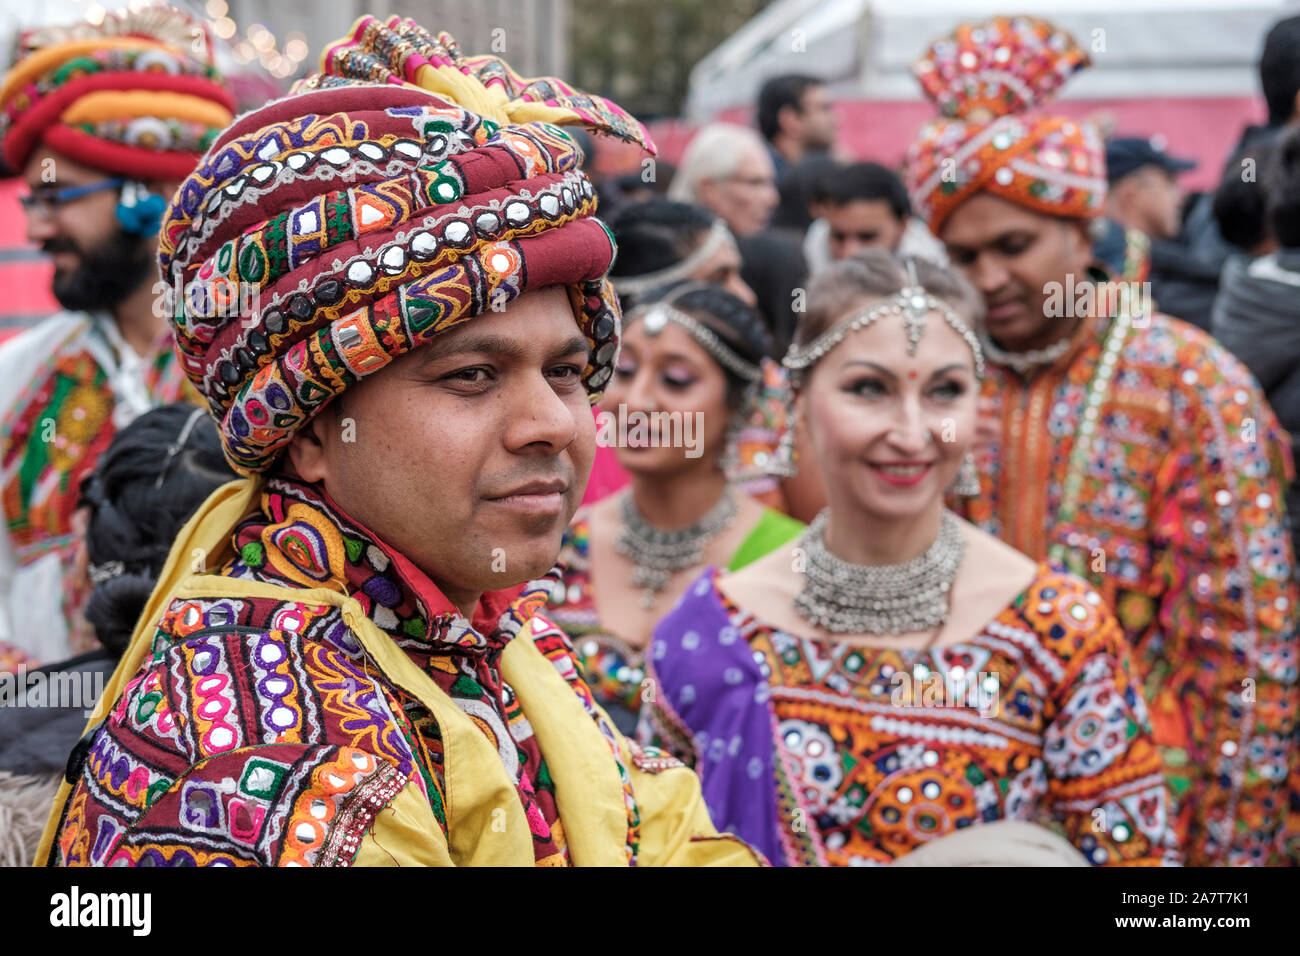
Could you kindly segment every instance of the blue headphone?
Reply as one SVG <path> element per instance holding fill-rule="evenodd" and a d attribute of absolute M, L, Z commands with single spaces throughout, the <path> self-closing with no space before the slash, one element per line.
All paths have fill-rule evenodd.
<path fill-rule="evenodd" d="M 158 233 L 167 202 L 160 194 L 151 193 L 143 184 L 135 180 L 127 180 L 122 187 L 119 202 L 116 208 L 116 217 L 125 231 L 131 234 L 141 236 L 152 236 Z"/>

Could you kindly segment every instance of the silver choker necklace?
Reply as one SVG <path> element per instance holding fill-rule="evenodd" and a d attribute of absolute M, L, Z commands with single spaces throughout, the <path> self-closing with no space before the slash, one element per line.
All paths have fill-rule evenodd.
<path fill-rule="evenodd" d="M 1050 366 L 1059 360 L 1069 350 L 1073 336 L 1073 331 L 1058 341 L 1044 348 L 1019 352 L 1010 352 L 1002 349 L 993 343 L 989 336 L 981 330 L 980 337 L 984 352 L 991 361 L 1011 368 L 1022 376 L 1036 368 Z"/>
<path fill-rule="evenodd" d="M 824 542 L 830 509 L 819 513 L 798 541 L 806 557 L 805 584 L 793 602 L 797 614 L 814 625 L 836 633 L 900 635 L 927 630 L 946 623 L 950 610 L 950 591 L 967 544 L 957 517 L 945 508 L 938 535 L 926 552 L 903 564 L 878 566 L 853 564 L 835 557 Z"/>
<path fill-rule="evenodd" d="M 716 505 L 696 523 L 678 530 L 663 530 L 648 523 L 636 506 L 631 488 L 624 492 L 619 503 L 622 527 L 615 541 L 615 551 L 634 562 L 633 585 L 644 589 L 639 603 L 642 608 L 652 608 L 659 592 L 666 588 L 674 572 L 702 564 L 705 546 L 734 523 L 738 510 L 734 490 L 728 485 Z"/>

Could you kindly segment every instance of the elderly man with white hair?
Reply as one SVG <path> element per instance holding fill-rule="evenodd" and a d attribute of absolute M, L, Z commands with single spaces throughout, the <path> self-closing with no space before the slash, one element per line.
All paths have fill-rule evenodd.
<path fill-rule="evenodd" d="M 778 201 L 773 164 L 763 141 L 755 131 L 735 124 L 715 123 L 703 127 L 686 147 L 668 193 L 670 199 L 702 205 L 723 218 L 736 236 L 752 235 L 765 228 Z"/>

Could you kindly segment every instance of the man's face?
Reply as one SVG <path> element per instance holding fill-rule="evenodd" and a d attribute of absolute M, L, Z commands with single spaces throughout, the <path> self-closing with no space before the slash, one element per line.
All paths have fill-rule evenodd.
<path fill-rule="evenodd" d="M 1076 285 L 1088 282 L 1087 267 L 1092 257 L 1086 223 L 1038 213 L 982 191 L 959 204 L 942 224 L 939 237 L 944 243 L 952 264 L 963 272 L 984 297 L 988 310 L 985 324 L 991 336 L 1006 348 L 1017 351 L 1047 347 L 1075 322 L 1075 317 L 1049 314 L 1047 299 L 1066 287 L 1066 277 L 1071 274 Z"/>
<path fill-rule="evenodd" d="M 805 90 L 801 100 L 801 139 L 805 149 L 811 151 L 825 151 L 834 147 L 837 123 L 833 104 L 825 88 L 821 86 L 812 86 Z"/>
<path fill-rule="evenodd" d="M 842 260 L 865 248 L 880 248 L 891 252 L 896 251 L 906 225 L 905 221 L 895 216 L 886 200 L 855 200 L 842 205 L 825 204 L 824 215 L 830 228 L 829 235 L 830 254 L 833 260 Z"/>
<path fill-rule="evenodd" d="M 107 189 L 90 193 L 47 210 L 38 208 L 27 215 L 27 238 L 51 257 L 54 267 L 52 293 L 64 308 L 72 310 L 111 309 L 156 275 L 156 240 L 127 234 L 116 219 L 119 190 Z M 34 152 L 23 171 L 28 190 L 36 196 L 67 188 L 99 183 L 111 176 L 44 148 Z"/>
<path fill-rule="evenodd" d="M 731 176 L 721 180 L 704 180 L 699 183 L 698 190 L 701 203 L 726 221 L 734 234 L 738 236 L 750 235 L 765 228 L 779 200 L 779 195 L 775 186 L 775 175 L 771 160 L 766 151 L 756 145 L 743 147 Z"/>
<path fill-rule="evenodd" d="M 562 536 L 584 493 L 595 453 L 595 422 L 580 378 L 590 350 L 574 319 L 565 290 L 558 287 L 527 293 L 500 312 L 489 312 L 439 336 L 432 344 L 408 353 L 346 392 L 293 439 L 288 455 L 296 473 L 318 483 L 343 510 L 426 572 L 458 607 L 472 604 L 481 593 L 514 585 L 547 572 L 557 557 Z"/>
<path fill-rule="evenodd" d="M 1135 227 L 1154 239 L 1170 239 L 1177 235 L 1181 227 L 1181 211 L 1185 193 L 1173 174 L 1156 165 L 1148 165 L 1136 170 L 1113 185 L 1110 200 L 1113 219 L 1127 226 Z"/>

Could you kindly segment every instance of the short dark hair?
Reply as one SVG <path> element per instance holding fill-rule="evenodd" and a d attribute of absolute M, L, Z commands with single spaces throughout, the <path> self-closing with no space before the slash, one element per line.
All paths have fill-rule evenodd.
<path fill-rule="evenodd" d="M 886 201 L 893 215 L 900 221 L 912 213 L 906 190 L 899 176 L 886 167 L 874 162 L 859 162 L 841 166 L 825 173 L 821 178 L 818 191 L 820 200 L 838 207 L 857 201 Z"/>
<path fill-rule="evenodd" d="M 1259 63 L 1259 69 L 1262 88 L 1267 105 L 1269 124 L 1280 125 L 1287 123 L 1295 113 L 1295 99 L 1300 87 L 1300 14 L 1279 21 L 1270 30 L 1266 37 Z"/>
<path fill-rule="evenodd" d="M 1266 192 L 1268 220 L 1278 245 L 1288 249 L 1300 247 L 1300 129 L 1290 130 L 1273 143 L 1271 170 L 1267 170 L 1267 183 Z"/>
<path fill-rule="evenodd" d="M 779 131 L 779 114 L 784 107 L 791 106 L 802 113 L 802 100 L 805 93 L 811 87 L 824 85 L 823 81 L 811 76 L 802 74 L 786 74 L 771 78 L 764 83 L 759 92 L 757 108 L 757 125 L 762 135 L 768 142 L 772 141 Z"/>
<path fill-rule="evenodd" d="M 1221 234 L 1226 241 L 1243 250 L 1250 250 L 1269 236 L 1269 193 L 1273 188 L 1277 141 L 1276 136 L 1261 139 L 1239 151 L 1225 167 L 1223 176 L 1214 193 L 1211 208 Z M 1248 178 L 1243 173 L 1247 159 L 1254 164 L 1254 175 Z"/>
<path fill-rule="evenodd" d="M 778 359 L 784 355 L 792 339 L 798 316 L 794 309 L 794 289 L 805 287 L 809 272 L 800 242 L 786 233 L 771 230 L 740 238 L 737 242 L 742 260 L 741 278 L 752 289 L 758 301 L 758 310 L 772 339 L 770 357 Z"/>
<path fill-rule="evenodd" d="M 677 264 L 695 250 L 716 219 L 712 212 L 693 204 L 660 198 L 653 198 L 623 208 L 610 224 L 619 251 L 610 274 L 615 277 L 633 277 L 655 272 Z"/>

